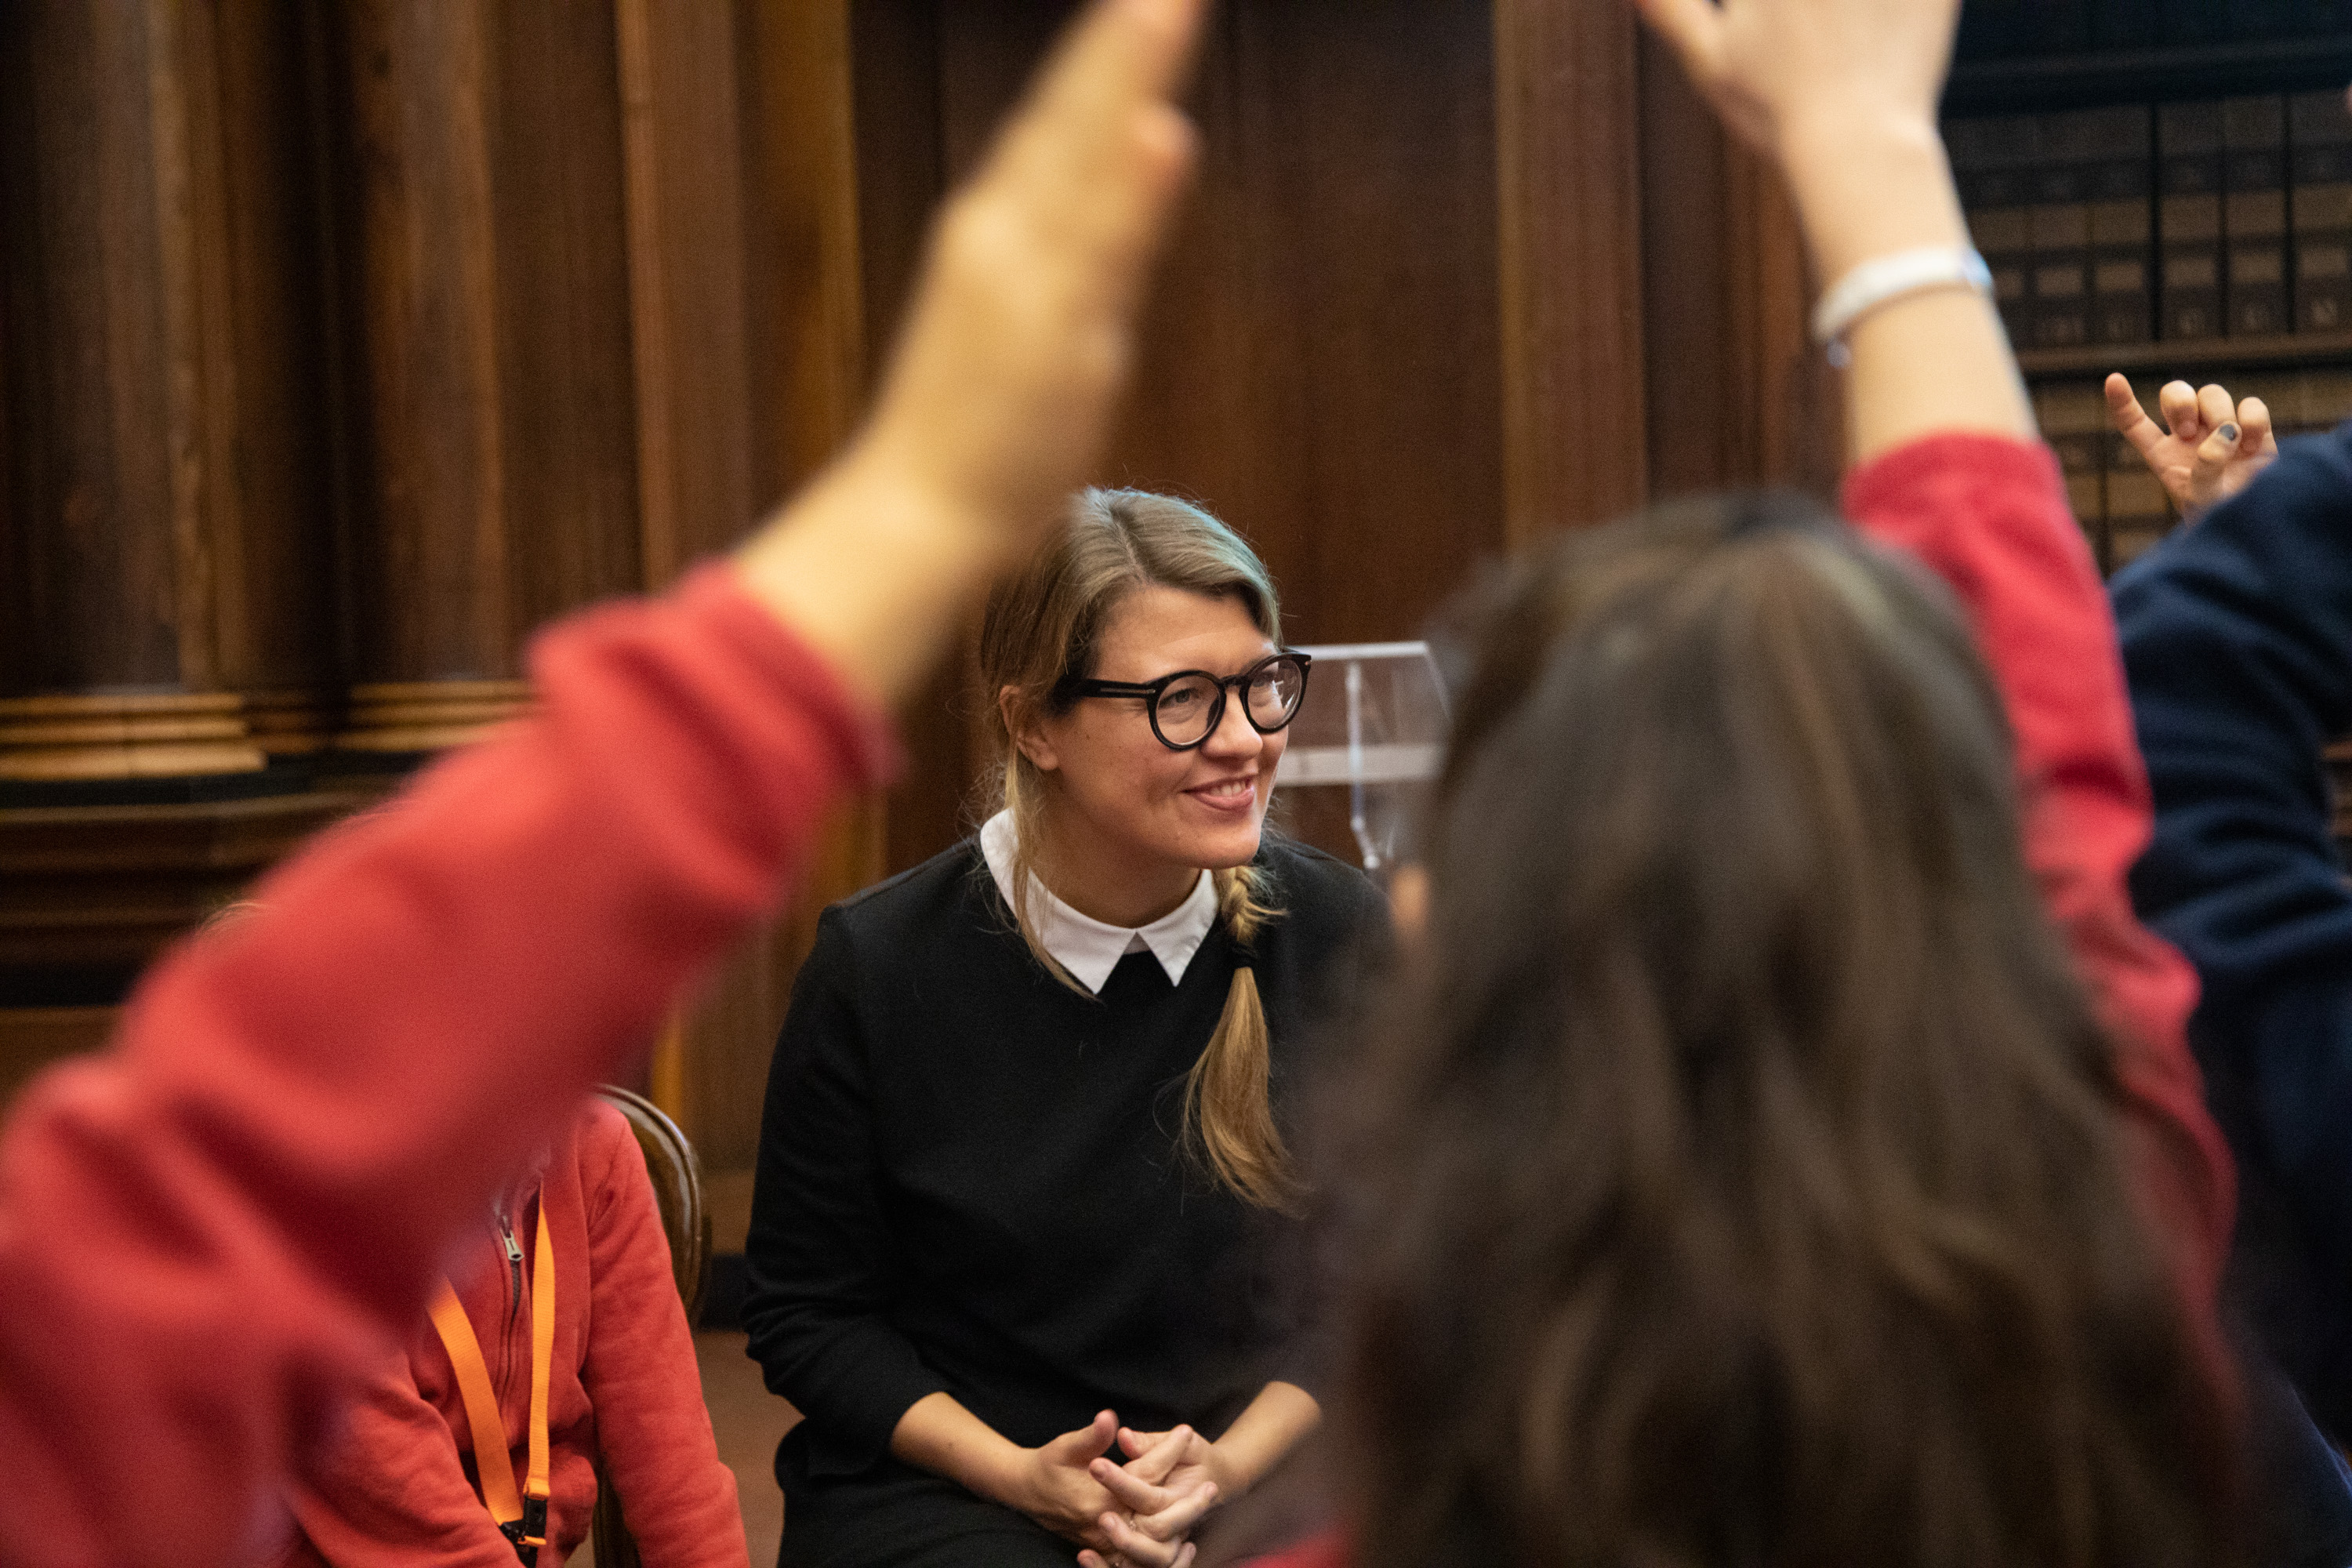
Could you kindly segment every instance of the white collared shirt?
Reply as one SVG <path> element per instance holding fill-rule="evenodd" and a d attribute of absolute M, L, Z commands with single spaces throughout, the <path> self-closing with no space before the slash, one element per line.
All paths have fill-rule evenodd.
<path fill-rule="evenodd" d="M 1174 910 L 1141 929 L 1106 924 L 1080 912 L 1051 892 L 1033 873 L 1030 878 L 1030 914 L 1043 946 L 1087 992 L 1098 994 L 1121 959 L 1129 952 L 1150 952 L 1173 984 L 1180 984 L 1189 963 L 1213 928 L 1216 918 L 1216 897 L 1212 874 L 1203 869 L 1191 894 Z M 1018 838 L 1010 812 L 999 812 L 982 827 L 980 838 L 984 859 L 1009 910 L 1013 907 L 1011 870 Z"/>

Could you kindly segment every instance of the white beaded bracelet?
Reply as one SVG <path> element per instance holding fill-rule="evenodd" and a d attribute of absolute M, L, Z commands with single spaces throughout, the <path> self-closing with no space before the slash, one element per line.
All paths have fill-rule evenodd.
<path fill-rule="evenodd" d="M 1853 268 L 1824 294 L 1813 316 L 1812 331 L 1816 342 L 1827 349 L 1833 363 L 1846 363 L 1843 338 L 1863 317 L 1895 300 L 1916 293 L 1948 289 L 1966 289 L 1988 299 L 1993 295 L 1993 281 L 1988 266 L 1977 251 L 1968 247 L 1938 247 L 1903 251 L 1866 260 Z"/>

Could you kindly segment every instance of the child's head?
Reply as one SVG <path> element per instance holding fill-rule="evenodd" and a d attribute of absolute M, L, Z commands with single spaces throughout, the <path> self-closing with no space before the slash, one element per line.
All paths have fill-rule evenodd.
<path fill-rule="evenodd" d="M 1997 693 L 1941 588 L 1799 498 L 1756 494 L 1676 505 L 1553 542 L 1468 611 L 1455 742 L 1426 837 L 1433 900 L 1409 984 L 1359 1082 L 1346 1153 L 1354 1281 L 1340 1402 L 1367 1568 L 1391 1563 L 2186 1563 L 2212 1551 L 2229 1486 L 2225 1419 L 2127 1184 L 2111 1053 L 2022 863 L 2009 742 Z"/>

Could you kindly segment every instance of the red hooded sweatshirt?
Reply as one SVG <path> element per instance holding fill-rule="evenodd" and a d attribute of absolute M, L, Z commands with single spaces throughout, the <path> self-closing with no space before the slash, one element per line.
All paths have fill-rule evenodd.
<path fill-rule="evenodd" d="M 498 1394 L 518 1488 L 528 1472 L 536 1226 L 544 1205 L 555 1265 L 556 1325 L 549 1401 L 551 1505 L 541 1568 L 554 1568 L 585 1539 L 597 1493 L 597 1460 L 625 1500 L 629 1527 L 647 1560 L 666 1565 L 745 1568 L 748 1559 L 733 1476 L 719 1458 L 665 1237 L 639 1146 L 625 1118 L 601 1101 L 588 1106 L 534 1174 L 483 1209 L 450 1271 Z M 288 1497 L 298 1531 L 282 1561 L 291 1565 L 394 1568 L 426 1561 L 450 1568 L 512 1568 L 516 1555 L 479 1498 L 469 1419 L 440 1334 L 425 1321 L 402 1354 L 387 1361 L 357 1395 L 339 1432 L 321 1446 Z"/>

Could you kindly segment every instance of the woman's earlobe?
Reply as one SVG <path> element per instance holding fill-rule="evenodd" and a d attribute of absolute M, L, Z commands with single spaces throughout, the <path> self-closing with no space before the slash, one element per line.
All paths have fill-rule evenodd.
<path fill-rule="evenodd" d="M 1050 742 L 1035 727 L 1015 733 L 1014 739 L 1017 749 L 1040 772 L 1051 773 L 1058 770 L 1058 752 Z"/>
<path fill-rule="evenodd" d="M 1043 732 L 1033 711 L 1020 700 L 1018 689 L 1011 684 L 1000 688 L 997 700 L 1001 721 L 1018 751 L 1035 767 L 1044 772 L 1055 771 L 1058 767 L 1057 751 Z"/>

